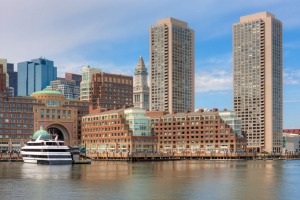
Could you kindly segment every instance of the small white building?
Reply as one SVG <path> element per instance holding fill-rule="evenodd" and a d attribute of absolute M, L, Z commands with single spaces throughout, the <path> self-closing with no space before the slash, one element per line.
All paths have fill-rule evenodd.
<path fill-rule="evenodd" d="M 283 154 L 287 152 L 300 152 L 300 135 L 298 134 L 287 133 L 283 133 L 282 152 Z"/>

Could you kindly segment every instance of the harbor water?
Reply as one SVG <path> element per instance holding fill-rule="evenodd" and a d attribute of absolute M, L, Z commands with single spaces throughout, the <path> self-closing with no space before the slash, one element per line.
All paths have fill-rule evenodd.
<path fill-rule="evenodd" d="M 281 199 L 300 199 L 300 161 L 296 160 L 290 161 L 214 161 L 186 160 L 184 161 L 142 162 L 131 163 L 127 162 L 94 162 L 90 165 L 76 165 L 54 166 L 30 164 L 19 162 L 4 162 L 0 163 L 0 199 L 6 200 L 25 199 L 50 199 L 54 200 L 67 199 L 106 199 L 111 200 L 116 199 L 141 200 L 146 199 L 165 200 L 198 199 L 210 199 L 214 200 L 221 199 L 241 199 L 245 200 L 256 199 L 268 199 L 272 200 Z"/>

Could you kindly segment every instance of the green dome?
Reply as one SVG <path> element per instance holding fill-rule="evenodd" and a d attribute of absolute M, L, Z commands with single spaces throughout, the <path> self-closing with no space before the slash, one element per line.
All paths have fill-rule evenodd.
<path fill-rule="evenodd" d="M 32 138 L 35 139 L 36 139 L 40 136 L 41 136 L 40 139 L 50 139 L 50 133 L 49 133 L 43 129 L 42 125 L 40 128 L 40 130 L 36 131 L 34 134 Z"/>
<path fill-rule="evenodd" d="M 63 95 L 61 93 L 57 91 L 47 90 L 41 90 L 43 91 L 38 91 L 31 94 L 31 96 L 34 95 L 39 94 L 43 94 L 58 95 Z"/>

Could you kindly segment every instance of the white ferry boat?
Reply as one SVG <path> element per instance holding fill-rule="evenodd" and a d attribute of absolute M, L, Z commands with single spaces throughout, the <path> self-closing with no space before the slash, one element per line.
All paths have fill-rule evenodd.
<path fill-rule="evenodd" d="M 51 135 L 41 127 L 42 128 L 38 131 L 34 133 L 32 141 L 27 142 L 25 146 L 21 148 L 21 154 L 24 162 L 26 163 L 49 164 L 49 165 L 68 164 L 72 164 L 72 158 L 71 153 L 69 147 L 64 145 L 64 141 L 58 141 L 56 136 L 55 140 L 51 139 Z"/>

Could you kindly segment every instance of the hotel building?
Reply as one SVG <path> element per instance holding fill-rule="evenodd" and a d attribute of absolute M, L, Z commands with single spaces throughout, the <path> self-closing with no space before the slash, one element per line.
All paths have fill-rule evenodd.
<path fill-rule="evenodd" d="M 272 14 L 268 12 L 258 13 L 241 17 L 239 22 L 233 25 L 233 106 L 238 117 L 242 119 L 242 132 L 247 135 L 248 149 L 258 152 L 280 152 L 282 144 L 282 23 Z"/>
<path fill-rule="evenodd" d="M 158 20 L 156 25 L 150 27 L 150 111 L 179 112 L 190 111 L 194 111 L 194 31 L 188 27 L 188 23 L 172 18 L 165 18 L 167 19 Z"/>
<path fill-rule="evenodd" d="M 144 115 L 146 115 L 146 110 L 141 109 L 131 107 L 133 108 L 127 108 L 117 109 L 101 112 L 95 112 L 85 116 L 82 119 L 82 145 L 86 146 L 87 155 L 92 157 L 96 157 L 97 153 L 110 152 L 116 152 L 114 153 L 123 152 L 152 152 L 156 151 L 156 144 L 157 142 L 156 137 L 152 136 L 150 129 L 150 119 Z"/>

